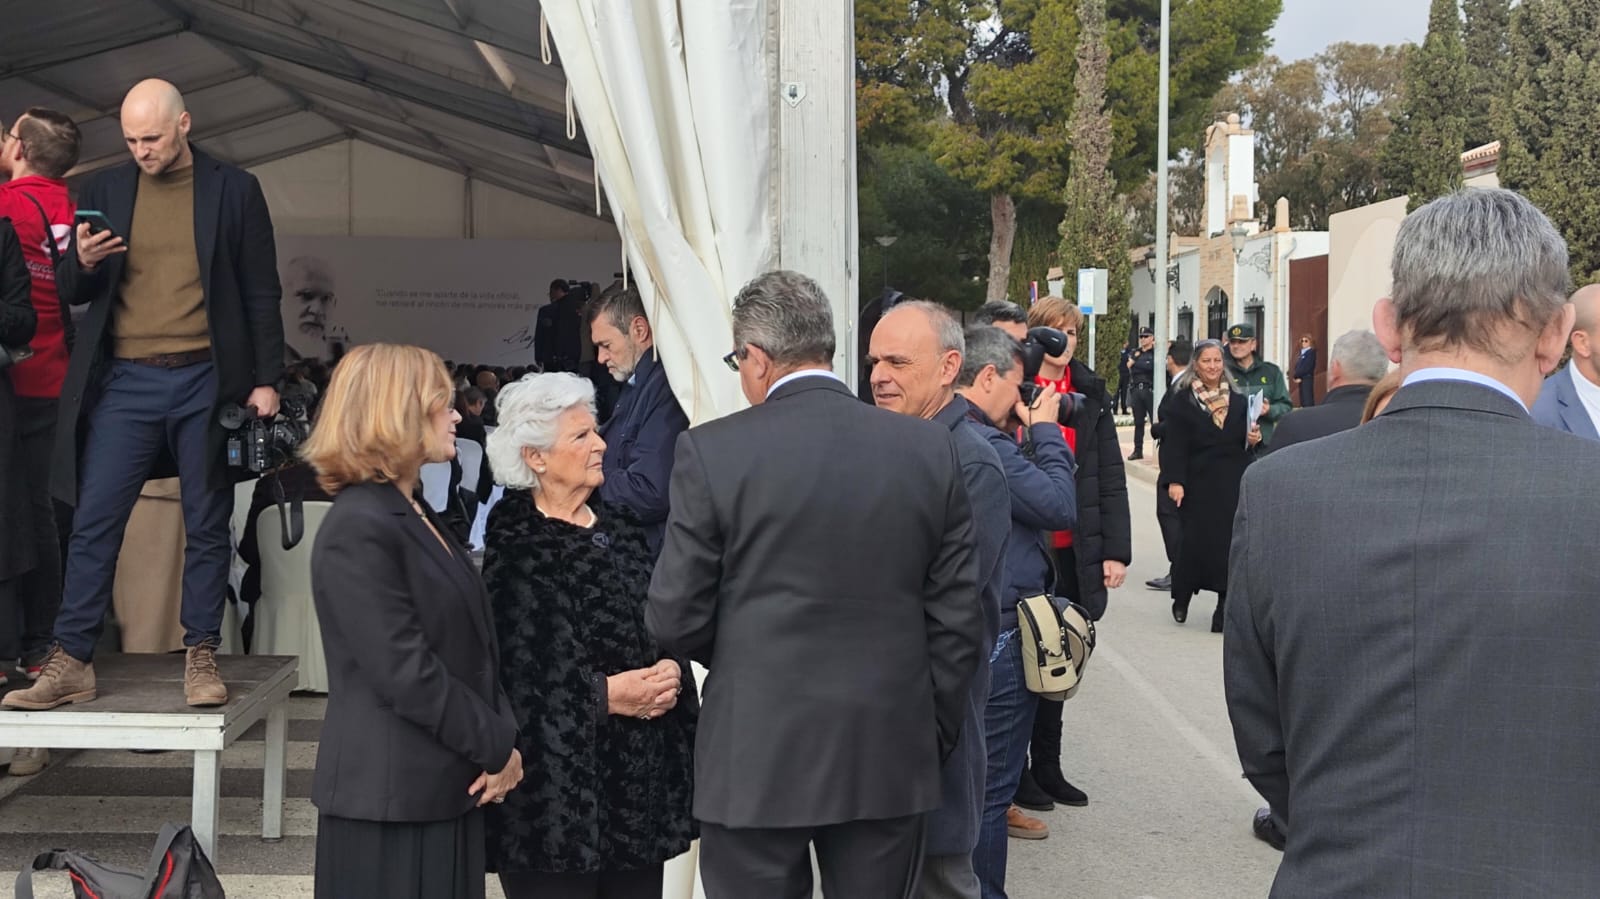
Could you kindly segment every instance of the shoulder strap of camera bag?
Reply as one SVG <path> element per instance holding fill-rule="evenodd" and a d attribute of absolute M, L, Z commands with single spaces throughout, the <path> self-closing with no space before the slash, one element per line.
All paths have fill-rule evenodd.
<path fill-rule="evenodd" d="M 59 269 L 62 259 L 48 215 L 39 200 L 26 192 L 19 192 L 34 205 L 40 214 L 44 229 L 46 247 L 51 258 L 53 269 Z M 75 345 L 75 327 L 68 303 L 57 287 L 61 318 L 66 345 L 70 354 Z"/>
<path fill-rule="evenodd" d="M 282 548 L 286 551 L 292 550 L 303 539 L 304 529 L 303 502 L 297 494 L 291 501 L 287 496 L 277 471 L 271 474 L 273 495 L 280 516 Z"/>

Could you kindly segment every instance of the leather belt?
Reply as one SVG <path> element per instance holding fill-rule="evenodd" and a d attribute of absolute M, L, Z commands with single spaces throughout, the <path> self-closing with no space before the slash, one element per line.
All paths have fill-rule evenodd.
<path fill-rule="evenodd" d="M 213 358 L 211 348 L 179 353 L 173 353 L 134 358 L 128 358 L 121 361 L 153 367 L 168 369 L 174 369 L 209 361 Z"/>

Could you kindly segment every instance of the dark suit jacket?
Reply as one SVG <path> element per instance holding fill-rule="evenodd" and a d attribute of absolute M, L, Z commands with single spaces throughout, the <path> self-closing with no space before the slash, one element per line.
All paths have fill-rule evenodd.
<path fill-rule="evenodd" d="M 342 489 L 317 534 L 312 561 L 313 594 L 324 643 L 330 686 L 311 798 L 322 813 L 345 818 L 382 821 L 439 821 L 465 814 L 477 801 L 466 790 L 480 773 L 501 771 L 509 759 L 517 734 L 514 713 L 498 681 L 498 647 L 490 627 L 491 613 L 483 583 L 463 550 L 437 516 L 432 523 L 451 545 L 449 555 L 397 488 L 371 482 Z"/>
<path fill-rule="evenodd" d="M 1260 452 L 1262 456 L 1295 444 L 1317 439 L 1357 427 L 1373 385 L 1341 386 L 1327 393 L 1322 404 L 1292 411 L 1279 423 L 1271 443 Z"/>
<path fill-rule="evenodd" d="M 218 390 L 209 442 L 212 459 L 210 485 L 221 489 L 237 479 L 225 463 L 225 434 L 214 415 L 226 404 L 243 402 L 253 387 L 275 384 L 283 373 L 284 339 L 280 308 L 281 293 L 272 224 L 257 178 L 194 149 L 195 184 L 194 230 Z M 80 270 L 75 239 L 57 270 L 58 287 L 65 302 L 91 305 L 83 320 L 62 393 L 52 491 L 62 502 L 77 503 L 77 456 L 81 443 L 84 417 L 92 412 L 103 365 L 108 358 L 114 297 L 121 286 L 126 257 L 120 253 L 107 259 L 91 274 Z M 104 211 L 117 235 L 129 237 L 140 173 L 132 160 L 95 175 L 78 196 L 78 208 Z"/>
<path fill-rule="evenodd" d="M 927 816 L 925 851 L 930 855 L 968 854 L 975 848 L 982 814 L 988 760 L 983 717 L 991 686 L 989 659 L 1000 630 L 1004 551 L 1011 528 L 1011 502 L 1001 461 L 981 428 L 986 427 L 971 418 L 969 402 L 958 395 L 932 419 L 950 429 L 961 466 L 963 481 L 971 503 L 979 565 L 979 597 L 985 624 L 978 670 L 969 687 L 960 739 L 942 768 L 941 806 Z"/>
<path fill-rule="evenodd" d="M 1534 419 L 1543 425 L 1591 439 L 1600 439 L 1599 423 L 1592 421 L 1573 383 L 1573 378 L 1577 376 L 1570 364 L 1547 379 L 1531 411 Z"/>
<path fill-rule="evenodd" d="M 652 578 L 646 622 L 665 652 L 697 660 L 709 668 L 697 738 L 695 815 L 700 820 L 734 828 L 803 827 L 919 814 L 940 805 L 940 764 L 958 738 L 969 683 L 978 665 L 985 620 L 979 604 L 976 541 L 957 454 L 947 427 L 862 405 L 842 383 L 821 374 L 786 383 L 763 404 L 687 431 L 678 440 L 665 545 Z"/>
<path fill-rule="evenodd" d="M 1288 844 L 1272 894 L 1284 897 L 1600 896 L 1600 808 L 1593 785 L 1600 781 L 1600 602 L 1600 567 L 1591 563 L 1600 512 L 1585 484 L 1600 483 L 1600 445 L 1536 425 L 1517 402 L 1486 386 L 1441 380 L 1401 388 L 1384 415 L 1362 427 L 1270 455 L 1248 469 L 1234 536 L 1224 647 L 1225 687 L 1243 772 L 1287 821 Z"/>
<path fill-rule="evenodd" d="M 677 437 L 688 427 L 688 420 L 671 391 L 664 368 L 653 351 L 642 356 L 634 373 L 634 383 L 624 386 L 613 415 L 599 431 L 607 443 L 603 461 L 605 480 L 598 492 L 604 501 L 625 506 L 644 523 L 648 543 L 652 551 L 659 551 L 669 508 L 669 483 Z"/>

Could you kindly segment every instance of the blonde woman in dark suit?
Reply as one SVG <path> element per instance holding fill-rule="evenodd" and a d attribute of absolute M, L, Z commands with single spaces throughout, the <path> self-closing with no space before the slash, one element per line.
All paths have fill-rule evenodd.
<path fill-rule="evenodd" d="M 337 366 L 315 427 L 302 452 L 335 502 L 317 535 L 312 560 L 313 591 L 331 683 L 311 798 L 319 809 L 315 895 L 320 899 L 482 899 L 485 893 L 484 804 L 501 801 L 523 776 L 515 720 L 497 677 L 498 653 L 484 586 L 467 554 L 436 515 L 416 498 L 421 465 L 453 458 L 456 414 L 451 404 L 453 389 L 441 359 L 422 348 L 379 344 L 353 348 Z"/>

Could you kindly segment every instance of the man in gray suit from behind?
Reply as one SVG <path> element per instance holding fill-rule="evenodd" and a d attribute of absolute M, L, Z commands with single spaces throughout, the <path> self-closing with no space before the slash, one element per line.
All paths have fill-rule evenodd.
<path fill-rule="evenodd" d="M 915 896 L 923 852 L 925 814 L 941 805 L 941 763 L 958 743 L 970 683 L 979 665 L 986 624 L 979 597 L 977 541 L 957 452 L 948 426 L 864 405 L 828 368 L 836 346 L 829 302 L 815 282 L 794 272 L 775 272 L 753 279 L 733 300 L 734 353 L 728 354 L 752 408 L 689 430 L 679 437 L 669 489 L 672 501 L 663 548 L 650 588 L 645 621 L 665 651 L 708 666 L 696 741 L 694 813 L 702 823 L 701 872 L 708 899 L 810 899 L 812 886 L 809 846 L 815 845 L 825 896 L 888 899 Z"/>
<path fill-rule="evenodd" d="M 1600 284 L 1582 287 L 1572 297 L 1576 318 L 1570 341 L 1572 353 L 1569 365 L 1546 380 L 1532 411 L 1535 420 L 1544 425 L 1591 439 L 1600 440 L 1600 360 Z"/>
<path fill-rule="evenodd" d="M 1377 304 L 1374 330 L 1403 374 L 1403 385 L 1384 414 L 1365 426 L 1273 453 L 1250 468 L 1243 481 L 1232 549 L 1223 654 L 1227 700 L 1244 774 L 1287 820 L 1288 841 L 1272 892 L 1274 897 L 1600 897 L 1600 751 L 1600 567 L 1593 558 L 1600 508 L 1580 485 L 1600 482 L 1600 445 L 1536 425 L 1526 410 L 1559 360 L 1572 324 L 1566 244 L 1548 220 L 1530 202 L 1506 190 L 1467 190 L 1432 202 L 1405 219 L 1394 246 L 1392 297 Z"/>

